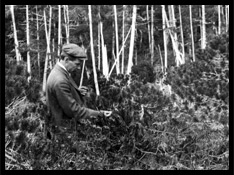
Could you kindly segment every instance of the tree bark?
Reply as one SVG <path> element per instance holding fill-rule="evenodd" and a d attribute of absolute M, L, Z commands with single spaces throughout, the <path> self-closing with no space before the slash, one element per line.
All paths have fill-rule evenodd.
<path fill-rule="evenodd" d="M 179 4 L 179 10 L 180 18 L 180 22 L 181 36 L 181 40 L 182 44 L 181 42 L 182 51 L 182 55 L 183 65 L 185 62 L 185 58 L 184 43 L 183 30 L 182 19 L 181 12 L 181 8 Z"/>
<path fill-rule="evenodd" d="M 114 5 L 114 9 L 115 19 L 115 27 L 116 41 L 116 57 L 117 61 L 116 66 L 116 71 L 118 75 L 120 72 L 119 56 L 118 51 L 119 53 L 119 42 L 118 31 L 118 27 L 117 14 L 116 5 Z"/>
<path fill-rule="evenodd" d="M 22 60 L 21 55 L 19 51 L 19 45 L 17 35 L 16 25 L 15 21 L 14 10 L 14 5 L 10 5 L 11 14 L 12 18 L 13 28 L 14 32 L 13 30 L 14 34 L 14 41 L 15 47 L 16 59 L 18 65 L 20 60 L 21 61 Z"/>
<path fill-rule="evenodd" d="M 60 54 L 61 42 L 61 5 L 58 5 L 58 55 L 60 58 Z"/>
<path fill-rule="evenodd" d="M 69 42 L 69 16 L 68 5 L 63 5 L 64 9 L 64 17 L 65 25 L 66 39 L 67 45 Z"/>
<path fill-rule="evenodd" d="M 43 85 L 42 89 L 45 94 L 46 86 L 47 75 L 48 63 L 48 49 L 49 51 L 48 46 L 49 48 L 48 43 L 49 42 L 48 39 L 47 25 L 46 18 L 46 13 L 44 8 L 44 23 L 46 36 L 47 46 L 47 51 L 46 56 L 44 69 L 43 78 Z"/>
<path fill-rule="evenodd" d="M 165 9 L 165 5 L 162 5 L 162 18 L 163 32 L 164 47 L 164 55 L 165 63 L 164 61 L 165 65 L 164 68 L 165 66 L 165 72 L 167 68 L 167 36 L 166 27 L 164 13 Z"/>
<path fill-rule="evenodd" d="M 205 19 L 205 5 L 202 5 L 202 32 L 201 45 L 201 49 L 204 50 L 205 50 L 206 46 L 206 31 L 205 22 L 206 24 Z"/>
<path fill-rule="evenodd" d="M 37 48 L 38 52 L 37 53 L 38 59 L 38 63 L 39 77 L 39 79 L 41 74 L 40 65 L 40 52 L 39 48 L 40 50 L 39 39 L 40 39 L 39 32 L 39 25 L 38 14 L 38 10 L 36 5 L 36 14 L 37 28 Z"/>
<path fill-rule="evenodd" d="M 218 5 L 218 33 L 220 36 L 221 32 L 221 22 L 222 24 L 220 13 L 220 6 L 222 5 Z"/>
<path fill-rule="evenodd" d="M 49 17 L 49 25 L 48 38 L 47 42 L 48 48 L 47 46 L 48 52 L 47 51 L 48 55 L 48 58 L 50 66 L 51 71 L 52 70 L 52 66 L 51 51 L 50 45 L 51 35 L 51 28 L 52 14 L 52 8 L 50 4 L 49 8 L 50 6 Z"/>
<path fill-rule="evenodd" d="M 96 92 L 97 97 L 98 96 L 100 95 L 98 83 L 97 78 L 96 68 L 95 61 L 94 49 L 93 44 L 93 39 L 92 24 L 92 18 L 91 5 L 88 5 L 89 13 L 89 19 L 90 35 L 90 40 L 91 48 L 92 62 L 93 68 L 94 80 Z"/>
<path fill-rule="evenodd" d="M 150 27 L 150 23 L 149 14 L 148 5 L 146 5 L 146 9 L 147 19 L 148 33 L 149 43 L 149 49 L 151 53 L 151 46 L 152 42 L 151 44 L 151 38 Z"/>
<path fill-rule="evenodd" d="M 122 56 L 122 60 L 121 73 L 124 74 L 124 47 L 125 49 L 124 44 L 124 37 L 125 23 L 125 5 L 123 5 L 123 22 L 122 26 L 123 24 L 122 29 L 122 43 L 123 47 Z"/>
<path fill-rule="evenodd" d="M 29 75 L 29 76 L 27 80 L 29 83 L 31 79 L 31 66 L 30 57 L 30 53 L 29 48 L 30 50 L 30 45 L 29 30 L 29 18 L 28 5 L 26 5 L 26 29 L 27 45 L 27 71 Z"/>
<path fill-rule="evenodd" d="M 226 32 L 230 31 L 229 30 L 229 5 L 225 5 L 226 11 L 225 9 L 226 15 L 225 13 L 226 19 Z"/>
<path fill-rule="evenodd" d="M 101 25 L 100 27 L 101 23 L 100 8 L 100 4 L 98 7 L 98 70 L 102 69 L 100 68 L 101 66 L 101 36 L 100 38 L 101 32 Z"/>
<path fill-rule="evenodd" d="M 190 20 L 191 34 L 191 40 L 192 44 L 191 42 L 192 48 L 192 52 L 193 60 L 195 63 L 195 59 L 194 48 L 194 44 L 193 31 L 192 18 L 192 9 L 190 4 L 189 6 L 190 16 Z"/>
<path fill-rule="evenodd" d="M 133 12 L 132 23 L 131 38 L 130 43 L 129 56 L 128 65 L 127 74 L 130 74 L 131 73 L 131 69 L 133 65 L 133 58 L 134 46 L 135 32 L 136 18 L 137 6 L 135 5 L 133 5 Z"/>
<path fill-rule="evenodd" d="M 154 12 L 153 5 L 151 5 L 151 42 L 152 40 L 151 49 L 151 65 L 153 65 L 154 59 L 154 20 L 153 22 L 154 18 Z"/>

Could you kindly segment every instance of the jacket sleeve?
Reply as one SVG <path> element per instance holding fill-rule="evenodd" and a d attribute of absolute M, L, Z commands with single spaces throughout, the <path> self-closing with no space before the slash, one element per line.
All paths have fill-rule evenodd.
<path fill-rule="evenodd" d="M 76 120 L 83 118 L 86 118 L 92 116 L 96 116 L 100 115 L 100 112 L 98 111 L 83 107 L 73 98 L 69 84 L 66 82 L 60 82 L 55 85 L 56 86 L 55 89 L 58 102 L 61 107 L 66 115 L 69 117 L 75 117 Z"/>

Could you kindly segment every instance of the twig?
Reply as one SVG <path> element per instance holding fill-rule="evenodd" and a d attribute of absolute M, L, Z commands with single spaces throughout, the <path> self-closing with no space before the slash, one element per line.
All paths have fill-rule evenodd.
<path fill-rule="evenodd" d="M 83 82 L 83 77 L 85 65 L 85 61 L 87 60 L 84 60 L 83 63 L 81 75 L 80 83 L 79 87 L 81 87 Z"/>

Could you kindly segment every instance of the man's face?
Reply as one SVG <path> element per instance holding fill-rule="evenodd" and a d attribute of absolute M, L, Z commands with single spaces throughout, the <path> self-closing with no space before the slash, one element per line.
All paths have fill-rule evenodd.
<path fill-rule="evenodd" d="M 75 71 L 77 69 L 81 69 L 81 62 L 78 58 L 74 60 L 70 60 L 67 58 L 65 58 L 65 65 L 68 72 L 71 73 Z"/>

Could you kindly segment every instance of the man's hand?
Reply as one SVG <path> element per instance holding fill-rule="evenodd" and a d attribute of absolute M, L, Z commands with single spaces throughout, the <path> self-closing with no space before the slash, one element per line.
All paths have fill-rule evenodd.
<path fill-rule="evenodd" d="M 80 86 L 79 89 L 80 93 L 85 96 L 87 93 L 89 89 L 87 88 L 89 87 L 84 86 Z"/>
<path fill-rule="evenodd" d="M 112 111 L 100 110 L 100 112 L 104 115 L 102 116 L 109 117 L 112 113 Z"/>

